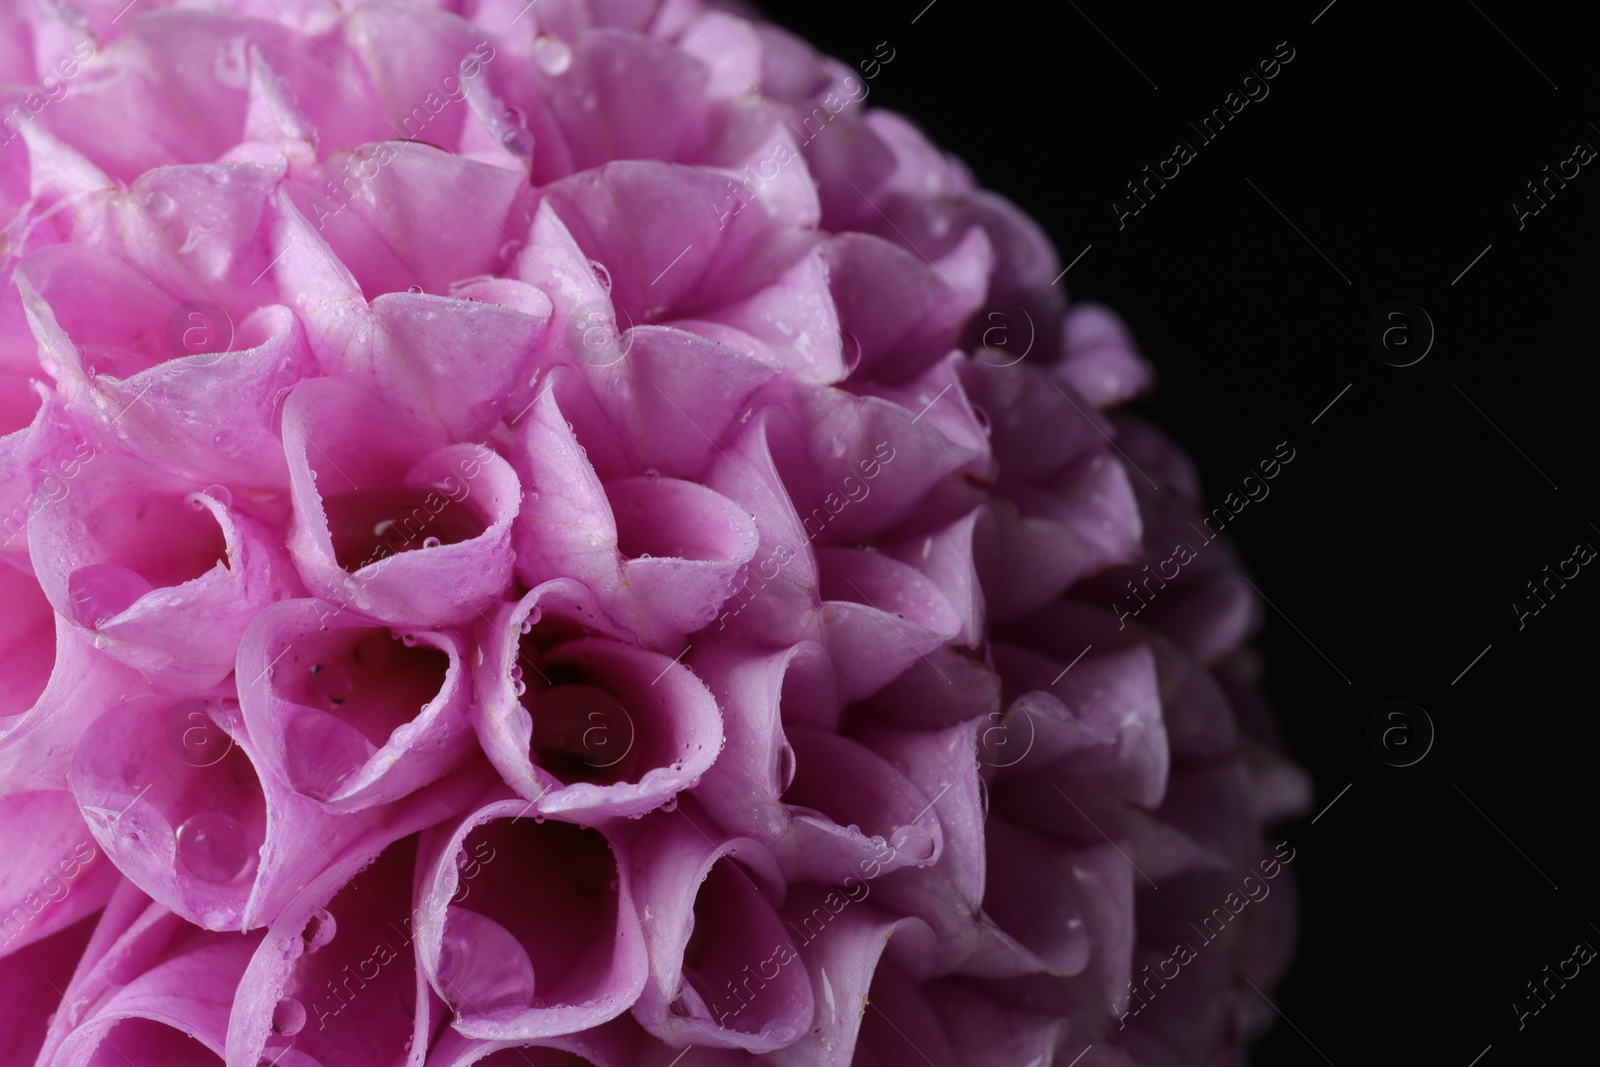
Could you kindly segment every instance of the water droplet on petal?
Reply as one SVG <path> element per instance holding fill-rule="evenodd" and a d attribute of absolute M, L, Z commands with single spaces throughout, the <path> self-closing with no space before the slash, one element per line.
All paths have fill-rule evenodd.
<path fill-rule="evenodd" d="M 573 56 L 570 47 L 558 37 L 546 34 L 535 39 L 532 46 L 532 58 L 542 71 L 552 77 L 559 77 L 571 67 Z"/>
<path fill-rule="evenodd" d="M 888 843 L 895 851 L 919 861 L 929 860 L 934 852 L 934 838 L 930 832 L 915 824 L 900 827 L 892 833 Z"/>
<path fill-rule="evenodd" d="M 438 973 L 439 983 L 448 999 L 477 1015 L 502 1008 L 528 1008 L 532 1003 L 535 991 L 535 977 L 531 960 L 520 942 L 510 931 L 488 917 L 458 906 L 450 906 L 447 911 L 445 932 L 440 948 Z"/>
<path fill-rule="evenodd" d="M 534 153 L 535 141 L 533 133 L 524 126 L 514 126 L 502 135 L 501 141 L 504 148 L 512 154 L 524 159 L 530 159 Z"/>
<path fill-rule="evenodd" d="M 413 285 L 408 288 L 407 292 L 411 294 L 421 294 L 425 291 L 421 285 Z"/>
<path fill-rule="evenodd" d="M 862 353 L 860 342 L 850 331 L 842 331 L 842 353 L 847 375 L 853 374 L 860 365 Z"/>
<path fill-rule="evenodd" d="M 318 909 L 309 919 L 301 934 L 301 939 L 307 951 L 314 952 L 329 943 L 334 937 L 337 931 L 337 921 L 328 909 Z"/>
<path fill-rule="evenodd" d="M 431 549 L 441 547 L 442 543 L 440 539 L 436 537 L 431 536 L 423 539 L 422 546 L 425 549 Z"/>
<path fill-rule="evenodd" d="M 612 280 L 608 269 L 601 263 L 592 259 L 588 261 L 598 281 L 605 293 L 609 295 L 612 289 Z"/>
<path fill-rule="evenodd" d="M 160 191 L 153 191 L 146 194 L 143 199 L 144 205 L 151 213 L 159 217 L 163 217 L 171 215 L 177 207 L 176 203 L 170 195 Z"/>
<path fill-rule="evenodd" d="M 407 647 L 414 647 L 417 643 L 417 638 L 415 634 L 407 633 L 401 636 L 402 643 Z"/>
<path fill-rule="evenodd" d="M 197 879 L 214 884 L 226 883 L 241 874 L 249 863 L 250 853 L 244 829 L 238 821 L 229 816 L 214 812 L 203 812 L 190 817 L 179 826 L 176 835 L 176 851 L 178 863 Z"/>
<path fill-rule="evenodd" d="M 990 435 L 992 430 L 992 421 L 986 410 L 980 406 L 975 404 L 971 406 L 976 420 L 986 436 Z"/>
<path fill-rule="evenodd" d="M 306 1009 L 300 1001 L 292 997 L 286 997 L 277 1001 L 273 1011 L 271 1026 L 273 1033 L 283 1036 L 293 1036 L 302 1029 L 306 1021 Z"/>

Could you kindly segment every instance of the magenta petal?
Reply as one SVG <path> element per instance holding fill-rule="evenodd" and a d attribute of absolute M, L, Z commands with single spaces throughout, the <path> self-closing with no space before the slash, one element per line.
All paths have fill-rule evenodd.
<path fill-rule="evenodd" d="M 586 255 L 604 264 L 612 279 L 611 297 L 620 312 L 636 323 L 658 321 L 663 314 L 679 317 L 741 298 L 781 276 L 807 250 L 813 238 L 799 230 L 805 219 L 777 220 L 758 202 L 724 219 L 712 208 L 726 198 L 727 178 L 710 170 L 644 161 L 617 161 L 554 183 L 543 191 Z"/>
<path fill-rule="evenodd" d="M 104 1062 L 107 1048 L 134 1062 L 158 1062 L 176 1067 L 221 1067 L 228 1015 L 243 970 L 261 937 L 241 937 L 189 930 L 158 964 L 126 984 L 95 1008 L 64 1040 L 53 1062 L 64 1067 L 88 1067 Z"/>
<path fill-rule="evenodd" d="M 288 308 L 276 305 L 263 308 L 235 324 L 212 321 L 215 307 L 186 310 L 182 304 L 173 312 L 194 323 L 177 335 L 196 345 L 224 344 L 220 330 L 232 335 L 232 350 L 204 350 L 172 360 L 105 386 L 98 400 L 114 434 L 126 449 L 206 479 L 222 479 L 232 486 L 287 488 L 288 474 L 278 441 L 279 395 L 315 369 L 301 328 Z"/>
<path fill-rule="evenodd" d="M 551 394 L 545 393 L 526 420 L 523 451 L 529 495 L 515 525 L 518 576 L 530 587 L 563 575 L 578 579 L 596 593 L 606 613 L 652 647 L 663 647 L 710 622 L 732 590 L 735 575 L 754 553 L 757 538 L 749 517 L 730 500 L 697 483 L 659 476 L 623 478 L 601 485 Z"/>
<path fill-rule="evenodd" d="M 86 441 L 78 441 L 65 450 L 60 446 L 64 431 L 53 393 L 35 378 L 36 372 L 24 374 L 0 371 L 0 517 L 0 565 L 9 565 L 25 571 L 32 568 L 26 561 L 28 546 L 26 531 L 29 517 L 63 495 L 67 478 L 74 474 L 93 447 Z M 42 464 L 38 478 L 33 471 Z"/>
<path fill-rule="evenodd" d="M 167 475 L 116 455 L 105 455 L 86 465 L 60 506 L 38 516 L 32 538 L 40 582 L 58 613 L 97 635 L 117 657 L 169 690 L 204 690 L 231 674 L 237 641 L 251 618 L 265 605 L 292 592 L 298 584 L 274 530 L 234 506 L 231 491 Z"/>
<path fill-rule="evenodd" d="M 0 676 L 0 738 L 11 727 L 14 719 L 30 709 L 45 690 L 55 658 L 56 617 L 38 582 L 31 573 L 0 563 L 0 603 L 6 604 L 6 611 L 0 615 L 0 655 L 7 668 Z"/>
<path fill-rule="evenodd" d="M 524 817 L 531 805 L 517 798 L 488 803 L 463 819 L 425 836 L 418 874 L 417 932 L 421 963 L 431 985 L 456 1012 L 455 1028 L 467 1036 L 495 1040 L 540 1038 L 588 1029 L 624 1013 L 643 988 L 648 974 L 645 947 L 633 899 L 633 866 L 610 832 Z M 474 962 L 474 953 L 497 952 L 493 968 Z M 453 922 L 457 908 L 472 913 L 473 919 Z"/>
<path fill-rule="evenodd" d="M 271 776 L 257 773 L 263 762 L 243 730 L 236 704 L 225 694 L 202 698 L 151 697 L 128 702 L 101 717 L 80 743 L 72 764 L 72 787 L 95 839 L 127 877 L 157 901 L 196 925 L 218 930 L 253 929 L 271 922 L 307 881 L 326 870 L 342 850 L 394 814 L 388 808 L 329 816 L 317 802 L 298 796 Z"/>
<path fill-rule="evenodd" d="M 1145 647 L 1083 658 L 1064 676 L 1056 662 L 998 645 L 994 656 L 1016 698 L 999 724 L 1016 743 L 1019 751 L 985 758 L 997 770 L 990 792 L 992 810 L 1018 823 L 1083 846 L 1104 840 L 1103 833 L 1120 837 L 1129 806 L 1154 810 L 1166 790 L 1170 757 L 1155 660 Z"/>
<path fill-rule="evenodd" d="M 703 332 L 702 326 L 723 326 L 747 335 L 781 360 L 786 371 L 797 379 L 824 384 L 838 381 L 850 372 L 843 360 L 840 313 L 835 307 L 829 291 L 829 269 L 820 249 L 800 260 L 777 281 L 757 293 L 708 314 L 709 323 L 681 322 L 683 328 Z M 706 335 L 730 347 L 740 347 L 710 332 Z"/>
<path fill-rule="evenodd" d="M 487 753 L 505 778 L 538 812 L 587 825 L 625 815 L 636 817 L 663 805 L 698 781 L 715 760 L 721 745 L 722 722 L 715 699 L 689 669 L 667 656 L 604 637 L 578 637 L 596 626 L 575 583 L 552 582 L 533 590 L 519 605 L 503 607 L 496 619 L 479 630 L 480 647 L 486 648 L 477 681 L 480 705 L 474 720 Z"/>
<path fill-rule="evenodd" d="M 124 873 L 155 899 L 192 922 L 211 929 L 239 929 L 265 841 L 268 815 L 246 753 L 219 731 L 213 742 L 219 753 L 181 744 L 191 707 L 201 715 L 194 725 L 209 733 L 207 701 L 145 698 L 122 705 L 101 717 L 80 744 L 73 761 L 72 785 L 95 839 Z"/>
<path fill-rule="evenodd" d="M 42 693 L 32 707 L 0 724 L 0 775 L 14 789 L 67 789 L 70 763 L 79 741 L 96 717 L 125 698 L 141 695 L 150 688 L 142 676 L 119 659 L 96 648 L 88 634 L 59 615 L 52 615 L 54 662 Z M 10 569 L 0 567 L 0 582 Z"/>
<path fill-rule="evenodd" d="M 370 382 L 376 394 L 410 416 L 426 420 L 445 429 L 454 441 L 478 439 L 506 413 L 509 393 L 529 376 L 528 354 L 544 330 L 550 313 L 548 301 L 539 301 L 537 291 L 528 290 L 520 308 L 469 300 L 408 293 L 389 293 L 374 300 L 369 334 L 347 338 L 342 355 L 343 368 L 355 382 Z"/>
<path fill-rule="evenodd" d="M 388 1062 L 398 1062 L 413 1042 L 425 1042 L 432 1005 L 415 963 L 410 926 L 410 882 L 416 854 L 415 837 L 390 846 L 348 884 L 345 873 L 332 871 L 289 906 L 268 931 L 245 971 L 228 1030 L 229 1063 L 250 1065 L 290 1048 L 323 1064 L 339 1062 L 346 1048 L 357 1046 Z"/>
<path fill-rule="evenodd" d="M 617 451 L 629 461 L 626 469 L 609 469 L 596 462 L 606 479 L 655 470 L 666 476 L 697 478 L 716 457 L 718 444 L 736 431 L 752 409 L 748 406 L 758 389 L 775 375 L 777 368 L 688 332 L 666 327 L 640 326 L 628 331 L 626 359 L 596 367 L 589 372 L 599 410 L 609 422 Z M 587 439 L 580 422 L 579 439 Z"/>
<path fill-rule="evenodd" d="M 850 739 L 821 731 L 793 728 L 786 731 L 798 770 L 782 798 L 793 821 L 782 852 L 791 859 L 791 880 L 837 883 L 852 875 L 872 877 L 908 866 L 926 866 L 937 862 L 944 846 L 944 833 L 927 793 L 868 748 Z"/>
<path fill-rule="evenodd" d="M 676 47 L 635 34 L 595 29 L 581 36 L 571 50 L 571 67 L 563 72 L 548 100 L 576 171 L 598 167 L 613 159 L 677 159 L 702 135 L 702 94 L 709 74 L 704 66 Z"/>
<path fill-rule="evenodd" d="M 980 230 L 975 230 L 949 261 L 933 265 L 917 254 L 880 239 L 862 234 L 838 235 L 827 244 L 828 276 L 842 328 L 850 333 L 860 345 L 861 374 L 873 380 L 896 382 L 916 375 L 958 347 L 960 329 L 983 302 L 992 253 Z"/>
<path fill-rule="evenodd" d="M 408 632 L 402 636 L 315 600 L 292 600 L 262 611 L 244 636 L 239 653 L 241 711 L 267 770 L 303 795 L 326 804 L 330 810 L 355 810 L 394 800 L 435 779 L 468 757 L 473 736 L 466 710 L 471 696 L 464 639 L 450 632 Z"/>
<path fill-rule="evenodd" d="M 761 845 L 748 839 L 732 839 L 713 845 L 693 820 L 699 814 L 686 805 L 672 816 L 656 816 L 634 843 L 635 899 L 643 918 L 652 976 L 632 1012 L 646 1029 L 668 1043 L 736 1047 L 762 1053 L 791 1044 L 811 1025 L 813 1011 L 812 992 L 790 936 L 774 907 L 783 899 L 784 879 L 772 857 Z"/>
<path fill-rule="evenodd" d="M 0 959 L 0 985 L 8 994 L 0 1003 L 0 1062 L 20 1065 L 34 1062 L 44 1042 L 49 1018 L 61 1006 L 62 994 L 94 929 L 95 919 L 90 917 Z"/>
<path fill-rule="evenodd" d="M 858 699 L 871 694 L 958 633 L 961 624 L 958 612 L 938 587 L 913 568 L 883 554 L 842 548 L 817 549 L 822 578 L 824 641 L 835 664 L 841 688 L 847 699 Z"/>
<path fill-rule="evenodd" d="M 786 412 L 769 407 L 768 440 L 787 491 L 808 535 L 823 544 L 846 544 L 864 540 L 904 522 L 915 511 L 922 527 L 954 520 L 971 508 L 975 499 L 947 515 L 920 507 L 948 475 L 983 462 L 980 431 L 965 442 L 952 439 L 938 425 L 947 416 L 939 409 L 953 400 L 939 386 L 924 390 L 928 394 L 913 408 L 875 396 L 857 397 L 835 388 L 796 386 L 796 405 Z M 928 415 L 919 418 L 917 408 L 928 407 Z"/>
<path fill-rule="evenodd" d="M 0 798 L 0 853 L 8 857 L 0 879 L 0 958 L 61 931 L 103 907 L 122 877 L 96 846 L 70 792 L 19 792 Z"/>
<path fill-rule="evenodd" d="M 914 1055 L 934 1067 L 964 1067 L 946 1035 L 940 1016 L 926 1000 L 922 991 L 893 965 L 881 966 L 873 977 L 868 1004 L 877 1010 L 863 1015 L 857 1062 L 867 1067 L 881 1067 L 906 1061 Z"/>
<path fill-rule="evenodd" d="M 412 884 L 417 852 L 416 832 L 460 813 L 482 794 L 492 778 L 480 763 L 445 778 L 393 807 L 390 819 L 374 825 L 282 908 L 249 963 L 228 1025 L 229 1062 L 237 1067 L 252 1067 L 263 1054 L 270 1060 L 288 1047 L 323 1064 L 336 1063 L 352 1045 L 372 1049 L 375 1061 L 397 1062 L 408 1045 L 419 1049 L 407 1062 L 417 1063 L 443 1008 L 430 991 L 416 963 L 412 943 Z"/>
<path fill-rule="evenodd" d="M 869 1007 L 868 994 L 876 974 L 899 963 L 924 976 L 933 951 L 933 932 L 919 919 L 892 915 L 866 899 L 872 884 L 856 885 L 849 893 L 806 884 L 798 885 L 783 909 L 783 917 L 801 931 L 800 960 L 790 966 L 804 966 L 812 986 L 816 1014 L 810 1031 L 792 1045 L 769 1054 L 768 1060 L 783 1067 L 850 1067 L 855 1061 L 857 1042 Z"/>
<path fill-rule="evenodd" d="M 767 439 L 767 418 L 758 416 L 730 447 L 721 449 L 706 482 L 752 514 L 760 544 L 717 621 L 717 632 L 735 639 L 769 645 L 782 645 L 821 637 L 820 607 L 816 559 L 808 547 L 811 540 L 786 492 Z"/>
<path fill-rule="evenodd" d="M 729 644 L 710 644 L 695 650 L 689 662 L 717 698 L 727 724 L 727 743 L 694 792 L 697 801 L 724 829 L 736 836 L 749 836 L 774 849 L 788 829 L 791 816 L 779 799 L 795 779 L 795 752 L 786 739 L 781 714 L 783 697 L 823 716 L 828 703 L 837 704 L 831 667 L 823 649 L 812 642 L 776 653 Z"/>
<path fill-rule="evenodd" d="M 1066 354 L 1059 371 L 1077 390 L 1098 407 L 1107 407 L 1127 400 L 1147 390 L 1153 383 L 1153 371 L 1140 356 L 1125 323 L 1113 312 L 1099 304 L 1084 303 L 1076 306 L 1066 316 L 1063 326 L 1063 346 Z"/>
<path fill-rule="evenodd" d="M 324 378 L 300 384 L 285 403 L 284 438 L 294 487 L 295 517 L 288 546 L 310 591 L 330 604 L 399 626 L 424 628 L 472 623 L 509 581 L 511 564 L 510 528 L 520 495 L 516 475 L 505 461 L 483 446 L 455 445 L 434 448 L 379 403 L 342 381 Z"/>
<path fill-rule="evenodd" d="M 427 1067 L 583 1067 L 639 1067 L 648 1061 L 640 1058 L 635 1049 L 647 1040 L 630 1017 L 626 1017 L 577 1033 L 530 1040 L 491 1040 L 467 1037 L 456 1030 L 447 1030 L 436 1039 L 427 1060 Z M 705 1056 L 708 1067 L 718 1067 L 723 1061 L 710 1059 L 714 1053 L 708 1050 Z"/>
<path fill-rule="evenodd" d="M 1020 1010 L 984 991 L 975 983 L 959 980 L 947 980 L 928 984 L 922 991 L 929 1008 L 933 1011 L 959 1062 L 966 1067 L 1009 1067 L 1016 1064 L 1047 1064 L 1070 1029 L 1067 1020 L 1046 1014 Z"/>

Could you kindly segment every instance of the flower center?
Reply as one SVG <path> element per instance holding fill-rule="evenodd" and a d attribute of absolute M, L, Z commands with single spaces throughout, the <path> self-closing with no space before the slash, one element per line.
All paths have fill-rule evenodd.
<path fill-rule="evenodd" d="M 353 573 L 398 553 L 460 543 L 481 535 L 487 527 L 475 508 L 464 500 L 454 500 L 437 489 L 402 487 L 360 490 L 327 496 L 324 505 L 338 565 Z"/>

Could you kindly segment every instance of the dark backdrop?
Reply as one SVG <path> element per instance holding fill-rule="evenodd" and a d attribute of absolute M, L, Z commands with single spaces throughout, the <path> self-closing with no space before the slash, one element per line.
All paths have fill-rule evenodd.
<path fill-rule="evenodd" d="M 1600 962 L 1586 967 L 1520 1027 L 1511 1003 L 1584 940 L 1600 950 L 1600 879 L 1595 874 L 1595 643 L 1600 565 L 1588 565 L 1519 623 L 1513 600 L 1537 607 L 1524 585 L 1560 568 L 1582 540 L 1600 550 L 1600 503 L 1593 466 L 1596 249 L 1600 162 L 1580 163 L 1579 141 L 1600 150 L 1592 28 L 1580 9 L 1480 0 L 1404 9 L 1370 0 L 1305 0 L 1268 7 L 1019 0 L 771 0 L 770 16 L 852 65 L 888 44 L 895 56 L 871 83 L 872 103 L 905 113 L 1042 224 L 1060 251 L 1071 298 L 1105 301 L 1126 317 L 1161 379 L 1142 407 L 1191 452 L 1213 506 L 1282 440 L 1297 458 L 1227 529 L 1273 606 L 1258 640 L 1293 755 L 1315 778 L 1310 815 L 1287 827 L 1304 896 L 1298 961 L 1273 998 L 1283 1017 L 1257 1051 L 1257 1064 L 1422 1063 L 1489 1067 L 1595 1055 L 1588 1022 L 1600 1011 Z M 1386 766 L 1366 740 L 1373 710 L 1396 698 L 1424 708 L 1436 735 L 1425 757 L 1408 767 Z M 1405 368 L 1382 362 L 1366 339 L 1372 313 L 1397 298 L 1423 308 L 1437 334 L 1425 358 Z M 1188 130 L 1282 42 L 1294 55 L 1209 145 Z M 1121 225 L 1110 203 L 1185 138 L 1197 156 Z M 1426 328 L 1412 312 L 1388 342 L 1422 344 Z M 1422 742 L 1415 715 L 1389 742 Z"/>

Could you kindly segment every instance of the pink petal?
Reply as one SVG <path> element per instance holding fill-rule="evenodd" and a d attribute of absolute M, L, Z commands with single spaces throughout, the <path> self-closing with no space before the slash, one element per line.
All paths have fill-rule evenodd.
<path fill-rule="evenodd" d="M 0 799 L 0 850 L 8 858 L 0 879 L 0 958 L 66 929 L 104 906 L 122 877 L 94 843 L 70 793 L 63 791 L 13 793 Z"/>
<path fill-rule="evenodd" d="M 670 657 L 602 636 L 582 636 L 597 626 L 576 582 L 558 581 L 539 586 L 516 605 L 506 605 L 478 633 L 485 660 L 478 674 L 479 705 L 473 719 L 487 753 L 505 778 L 539 813 L 591 825 L 622 815 L 636 817 L 667 803 L 679 792 L 692 786 L 712 765 L 720 749 L 722 722 L 715 700 L 693 673 Z"/>
<path fill-rule="evenodd" d="M 789 935 L 774 908 L 782 900 L 784 880 L 769 852 L 751 839 L 732 839 L 713 845 L 693 820 L 697 815 L 684 806 L 673 816 L 656 816 L 634 845 L 635 901 L 643 917 L 652 975 L 632 1012 L 646 1029 L 668 1043 L 742 1048 L 764 1053 L 794 1042 L 812 1022 L 812 992 Z"/>
<path fill-rule="evenodd" d="M 455 445 L 440 447 L 375 400 L 340 379 L 316 379 L 299 385 L 284 403 L 284 439 L 294 488 L 295 516 L 288 547 L 309 590 L 328 603 L 398 626 L 422 628 L 469 623 L 507 586 L 511 567 L 510 526 L 520 494 L 516 475 L 505 461 L 483 446 Z"/>
<path fill-rule="evenodd" d="M 417 929 L 421 963 L 431 985 L 458 1012 L 454 1027 L 466 1036 L 495 1040 L 530 1039 L 570 1033 L 596 1026 L 625 1012 L 644 987 L 648 971 L 643 937 L 633 901 L 633 867 L 611 833 L 522 816 L 531 806 L 519 798 L 494 801 L 425 837 L 418 881 Z M 481 865 L 465 903 L 452 906 L 474 861 Z"/>
<path fill-rule="evenodd" d="M 230 490 L 169 475 L 112 453 L 88 461 L 61 504 L 38 515 L 32 526 L 33 555 L 43 589 L 58 613 L 95 634 L 115 656 L 169 690 L 204 690 L 231 674 L 237 641 L 254 614 L 267 604 L 297 590 L 298 584 L 274 529 L 235 506 Z"/>
<path fill-rule="evenodd" d="M 301 794 L 337 810 L 357 810 L 397 799 L 436 779 L 469 756 L 473 734 L 466 715 L 471 692 L 464 638 L 450 632 L 407 632 L 402 636 L 313 599 L 282 602 L 260 613 L 244 636 L 239 653 L 240 707 L 267 770 Z"/>

